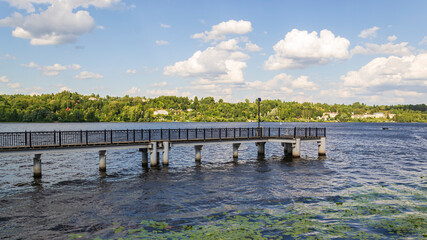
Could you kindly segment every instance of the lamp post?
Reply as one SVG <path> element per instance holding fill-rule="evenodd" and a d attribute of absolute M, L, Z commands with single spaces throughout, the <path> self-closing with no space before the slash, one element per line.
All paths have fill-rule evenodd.
<path fill-rule="evenodd" d="M 257 99 L 258 103 L 258 128 L 260 128 L 260 106 L 261 98 L 259 98 Z"/>

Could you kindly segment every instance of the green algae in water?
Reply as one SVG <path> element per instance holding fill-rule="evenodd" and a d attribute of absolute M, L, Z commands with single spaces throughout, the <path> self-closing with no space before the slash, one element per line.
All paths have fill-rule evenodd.
<path fill-rule="evenodd" d="M 242 211 L 215 212 L 198 220 L 196 225 L 191 221 L 177 224 L 172 221 L 162 221 L 142 220 L 139 227 L 132 229 L 128 229 L 117 223 L 111 228 L 113 239 L 263 239 L 332 239 L 336 238 L 345 239 L 400 239 L 404 238 L 423 239 L 427 238 L 426 209 L 427 201 L 425 187 L 411 187 L 398 185 L 384 186 L 380 185 L 347 189 L 345 194 L 339 197 L 339 201 L 330 201 L 322 199 L 315 201 L 300 201 L 285 205 L 278 204 L 274 211 L 270 209 L 259 209 L 248 212 Z M 80 235 L 70 235 L 70 239 L 76 239 Z"/>

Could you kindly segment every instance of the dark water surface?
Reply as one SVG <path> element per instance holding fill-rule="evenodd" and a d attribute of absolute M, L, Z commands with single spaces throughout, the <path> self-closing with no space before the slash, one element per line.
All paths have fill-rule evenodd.
<path fill-rule="evenodd" d="M 166 221 L 172 231 L 187 225 L 216 224 L 203 222 L 206 217 L 224 213 L 242 216 L 246 214 L 268 214 L 272 216 L 286 212 L 286 207 L 307 207 L 317 214 L 328 209 L 332 211 L 330 206 L 350 205 L 350 195 L 375 193 L 385 197 L 373 199 L 378 202 L 396 207 L 399 217 L 409 213 L 420 217 L 414 228 L 425 227 L 427 184 L 427 124 L 327 123 L 282 123 L 280 127 L 327 127 L 327 156 L 324 160 L 317 157 L 317 145 L 313 143 L 302 143 L 302 159 L 290 161 L 283 159 L 283 147 L 278 143 L 266 143 L 266 158 L 258 159 L 255 144 L 241 144 L 238 161 L 233 161 L 231 144 L 207 145 L 203 148 L 201 165 L 194 162 L 194 147 L 174 147 L 170 153 L 170 166 L 147 169 L 141 167 L 141 156 L 137 149 L 107 151 L 107 176 L 98 173 L 98 156 L 96 151 L 82 151 L 42 154 L 43 179 L 35 182 L 32 177 L 32 155 L 0 156 L 0 239 L 65 239 L 75 236 L 87 238 L 110 238 L 130 236 L 129 232 L 118 230 L 117 225 L 126 230 L 139 228 L 142 220 Z M 0 123 L 0 131 L 20 131 L 153 128 L 254 127 L 254 123 L 85 123 L 35 124 Z M 386 226 L 375 227 L 375 222 L 358 221 L 348 221 L 349 231 L 361 231 L 371 234 L 377 234 L 379 238 L 422 237 L 423 229 L 401 233 L 392 231 Z M 325 222 L 335 222 L 329 213 L 320 221 Z M 279 123 L 263 123 L 265 127 L 279 127 Z M 286 233 L 277 229 L 269 233 L 276 236 Z M 302 233 L 288 238 L 310 237 Z M 375 214 L 370 214 L 369 221 L 374 219 Z M 381 130 L 386 125 L 390 130 Z"/>

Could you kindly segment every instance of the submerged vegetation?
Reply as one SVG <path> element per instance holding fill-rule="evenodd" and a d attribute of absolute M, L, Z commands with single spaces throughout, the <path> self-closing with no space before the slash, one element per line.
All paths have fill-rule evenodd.
<path fill-rule="evenodd" d="M 423 239 L 427 238 L 427 194 L 425 188 L 425 181 L 422 176 L 413 187 L 399 185 L 358 187 L 345 190 L 346 195 L 317 198 L 297 198 L 291 203 L 272 203 L 268 209 L 251 209 L 247 211 L 233 210 L 225 212 L 215 212 L 202 218 L 183 221 L 168 220 L 164 221 L 145 220 L 141 221 L 139 226 L 123 226 L 115 221 L 109 232 L 108 239 L 335 239 Z M 83 233 L 69 235 L 72 239 L 90 236 Z M 103 239 L 98 236 L 92 236 L 96 239 Z"/>
<path fill-rule="evenodd" d="M 64 122 L 100 122 L 130 122 L 183 121 L 212 122 L 233 121 L 237 122 L 256 121 L 258 108 L 256 101 L 251 101 L 247 99 L 243 102 L 235 103 L 228 103 L 220 99 L 216 102 L 213 97 L 197 98 L 191 99 L 187 97 L 163 96 L 148 99 L 144 97 L 112 97 L 108 96 L 104 97 L 93 94 L 89 96 L 65 91 L 60 93 L 29 96 L 30 95 L 0 95 L 0 122 L 51 122 L 55 121 Z M 332 105 L 317 103 L 310 103 L 284 102 L 280 100 L 263 100 L 261 108 L 261 119 L 266 122 L 283 121 L 323 121 L 320 117 L 324 116 L 325 112 L 333 112 L 338 114 L 327 120 L 345 122 L 351 121 L 376 122 L 392 121 L 401 122 L 427 122 L 427 105 L 423 104 L 414 105 L 374 106 L 369 106 L 357 102 L 349 105 L 339 104 Z M 379 113 L 387 114 L 385 118 L 351 118 L 352 115 Z"/>

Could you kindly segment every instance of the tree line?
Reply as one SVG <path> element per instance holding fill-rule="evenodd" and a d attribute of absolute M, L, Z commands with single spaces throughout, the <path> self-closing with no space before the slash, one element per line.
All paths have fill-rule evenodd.
<path fill-rule="evenodd" d="M 118 122 L 146 122 L 167 121 L 222 122 L 226 121 L 235 122 L 257 121 L 258 115 L 258 104 L 256 100 L 251 101 L 247 99 L 243 102 L 231 103 L 225 102 L 220 98 L 217 102 L 213 97 L 195 98 L 168 96 L 160 96 L 155 98 L 135 97 L 113 97 L 109 96 L 103 97 L 94 94 L 86 95 L 64 91 L 56 94 L 28 95 L 17 94 L 13 95 L 0 95 L 0 122 Z M 337 116 L 328 120 L 341 122 L 358 121 L 366 121 L 427 122 L 427 104 L 405 105 L 378 105 L 370 106 L 357 102 L 349 105 L 341 104 L 334 104 L 285 102 L 280 100 L 263 100 L 260 107 L 261 120 L 266 122 L 283 121 L 324 121 L 320 117 L 326 112 L 338 112 Z M 350 118 L 354 114 L 370 114 L 380 112 L 387 114 L 396 114 L 391 118 L 377 119 L 373 118 L 363 119 Z M 159 110 L 166 110 L 169 114 L 155 114 Z"/>

